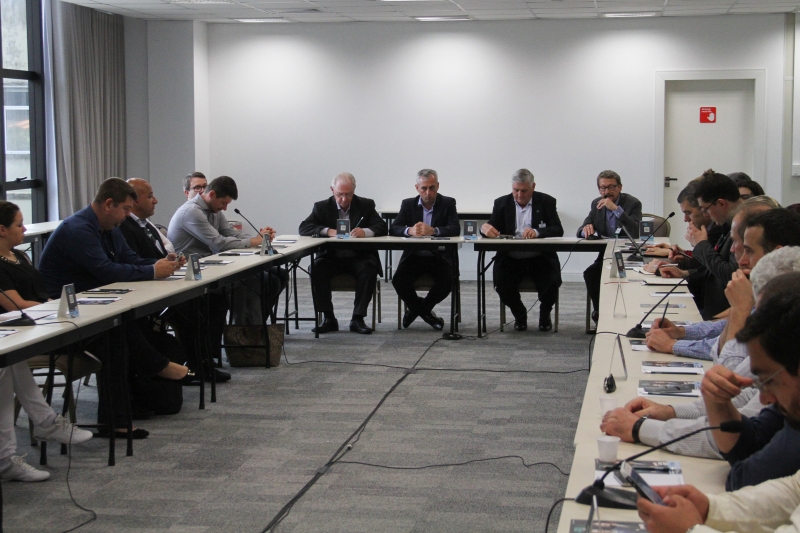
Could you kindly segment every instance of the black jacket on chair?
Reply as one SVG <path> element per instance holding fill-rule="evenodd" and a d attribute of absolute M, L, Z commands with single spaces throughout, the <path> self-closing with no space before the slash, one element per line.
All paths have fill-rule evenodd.
<path fill-rule="evenodd" d="M 460 235 L 460 226 L 456 206 L 456 199 L 438 194 L 433 207 L 431 226 L 438 229 L 440 237 L 452 237 Z M 423 222 L 423 209 L 419 202 L 420 196 L 402 200 L 400 211 L 393 221 L 390 230 L 391 235 L 397 237 L 405 237 L 405 229 L 419 222 Z M 407 258 L 413 254 L 413 250 L 405 250 L 398 264 L 398 268 Z M 450 266 L 454 267 L 450 254 L 440 253 Z"/>
<path fill-rule="evenodd" d="M 642 219 L 642 204 L 638 199 L 625 193 L 621 193 L 616 204 L 625 211 L 619 219 L 634 239 L 639 237 L 639 224 Z M 603 197 L 598 197 L 592 201 L 590 212 L 577 232 L 577 236 L 581 238 L 581 232 L 587 224 L 592 224 L 599 235 L 603 237 L 612 237 L 614 236 L 607 228 L 606 214 L 608 210 L 604 207 L 597 210 L 597 204 Z"/>
<path fill-rule="evenodd" d="M 540 237 L 562 237 L 564 232 L 557 211 L 555 198 L 544 193 L 534 192 L 531 201 L 532 206 L 531 221 L 531 227 L 537 231 Z M 516 205 L 512 193 L 495 200 L 491 217 L 487 222 L 503 235 L 514 235 L 516 228 Z M 540 256 L 546 258 L 553 268 L 560 271 L 560 263 L 556 252 L 536 252 Z M 507 256 L 507 252 L 498 252 L 495 257 L 496 264 L 501 264 Z M 535 246 L 531 246 L 531 251 L 536 251 Z"/>
<path fill-rule="evenodd" d="M 323 236 L 322 232 L 329 228 L 336 228 L 339 217 L 337 203 L 332 195 L 326 200 L 316 202 L 313 207 L 312 212 L 300 225 L 299 232 L 301 236 Z M 351 229 L 355 229 L 357 223 L 363 218 L 359 227 L 371 229 L 376 237 L 386 236 L 388 232 L 387 225 L 377 212 L 373 200 L 354 195 L 349 210 L 349 216 Z M 377 268 L 381 271 L 381 262 L 377 251 L 368 252 L 377 263 Z M 331 249 L 323 250 L 317 255 L 321 258 L 331 254 Z"/>
<path fill-rule="evenodd" d="M 138 222 L 131 217 L 126 217 L 120 226 L 121 231 L 130 248 L 141 258 L 161 259 L 167 256 L 161 251 L 151 239 L 145 229 L 140 226 Z M 153 225 L 153 228 L 160 239 L 160 234 L 157 229 Z"/>

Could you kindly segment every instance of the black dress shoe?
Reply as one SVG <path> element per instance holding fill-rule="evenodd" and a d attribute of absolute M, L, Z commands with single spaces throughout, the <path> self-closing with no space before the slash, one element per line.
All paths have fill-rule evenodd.
<path fill-rule="evenodd" d="M 596 323 L 594 324 L 597 324 L 599 318 L 599 314 L 596 310 L 592 312 L 591 317 L 592 321 Z"/>
<path fill-rule="evenodd" d="M 229 373 L 215 368 L 214 370 L 216 383 L 226 382 L 231 380 L 231 374 Z M 207 382 L 211 382 L 211 376 L 207 371 L 204 375 Z"/>
<path fill-rule="evenodd" d="M 421 315 L 421 318 L 428 324 L 436 330 L 442 331 L 444 325 L 444 320 L 440 317 L 436 316 L 432 310 L 430 313 Z"/>
<path fill-rule="evenodd" d="M 523 317 L 525 318 L 519 318 L 515 319 L 514 329 L 517 331 L 523 331 L 527 330 L 527 317 Z"/>
<path fill-rule="evenodd" d="M 359 317 L 351 320 L 349 325 L 350 331 L 355 332 L 362 334 L 370 334 L 373 330 L 366 325 L 363 319 Z"/>
<path fill-rule="evenodd" d="M 544 332 L 551 331 L 553 326 L 551 319 L 549 314 L 545 315 L 540 315 L 539 324 L 539 330 Z"/>
<path fill-rule="evenodd" d="M 409 309 L 404 315 L 402 321 L 403 328 L 407 328 L 415 321 L 418 316 L 416 313 Z"/>
<path fill-rule="evenodd" d="M 138 429 L 134 429 L 131 435 L 132 440 L 141 440 L 145 439 L 149 436 L 149 432 L 141 428 L 136 428 Z M 110 431 L 106 428 L 100 430 L 94 434 L 94 437 L 99 438 L 110 438 Z M 117 429 L 115 432 L 115 439 L 127 439 L 127 431 Z"/>
<path fill-rule="evenodd" d="M 312 328 L 312 332 L 321 333 L 321 334 L 330 332 L 339 331 L 338 320 L 334 318 L 324 318 L 323 322 L 316 328 Z"/>

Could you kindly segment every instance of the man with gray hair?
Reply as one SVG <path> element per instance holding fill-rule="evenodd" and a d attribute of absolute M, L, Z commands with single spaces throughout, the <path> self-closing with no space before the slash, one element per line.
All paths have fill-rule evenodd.
<path fill-rule="evenodd" d="M 363 322 L 375 290 L 377 277 L 381 270 L 381 263 L 377 250 L 369 251 L 337 250 L 326 249 L 320 252 L 315 259 L 311 272 L 318 307 L 325 317 L 322 324 L 314 330 L 319 333 L 338 331 L 338 322 L 335 316 L 332 302 L 331 281 L 334 276 L 342 273 L 351 275 L 357 279 L 353 314 L 350 323 L 350 331 L 368 335 L 372 330 Z M 351 173 L 340 173 L 333 178 L 330 189 L 333 195 L 329 198 L 315 203 L 311 214 L 299 225 L 300 236 L 332 237 L 336 235 L 337 219 L 348 219 L 350 223 L 350 238 L 379 237 L 388 235 L 387 225 L 377 212 L 373 200 L 355 195 L 356 181 Z"/>
<path fill-rule="evenodd" d="M 527 310 L 520 297 L 519 286 L 524 277 L 531 277 L 538 290 L 540 304 L 539 331 L 548 331 L 552 329 L 551 311 L 558 297 L 558 290 L 561 284 L 560 263 L 556 252 L 534 251 L 536 246 L 532 246 L 530 251 L 498 252 L 495 256 L 493 275 L 495 288 L 502 302 L 510 308 L 515 318 L 515 330 L 522 331 L 527 330 Z M 498 238 L 504 235 L 520 239 L 531 239 L 563 236 L 563 228 L 557 212 L 555 197 L 535 191 L 534 175 L 527 169 L 519 169 L 512 177 L 512 193 L 495 200 L 492 215 L 488 222 L 481 226 L 481 234 L 488 238 Z"/>
<path fill-rule="evenodd" d="M 434 306 L 446 298 L 451 291 L 454 270 L 458 268 L 449 255 L 440 252 L 406 250 L 402 256 L 392 281 L 393 286 L 408 308 L 403 318 L 403 325 L 406 329 L 418 316 L 436 330 L 443 330 L 444 320 L 433 313 Z M 430 169 L 424 169 L 418 172 L 415 186 L 418 193 L 416 197 L 403 200 L 400 210 L 390 229 L 392 236 L 428 237 L 435 236 L 448 237 L 460 235 L 460 228 L 455 199 L 438 194 L 439 184 L 437 171 Z M 433 286 L 425 298 L 420 298 L 417 294 L 413 283 L 424 274 L 429 274 L 433 279 Z"/>

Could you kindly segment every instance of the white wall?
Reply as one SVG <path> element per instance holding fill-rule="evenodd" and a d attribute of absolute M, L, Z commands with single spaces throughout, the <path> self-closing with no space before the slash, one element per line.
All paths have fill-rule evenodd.
<path fill-rule="evenodd" d="M 398 206 L 401 199 L 412 195 L 415 172 L 424 166 L 439 170 L 443 193 L 456 197 L 461 208 L 491 208 L 493 198 L 508 192 L 510 175 L 523 166 L 534 172 L 538 189 L 556 196 L 566 232 L 575 232 L 596 194 L 593 180 L 600 170 L 611 168 L 621 173 L 626 191 L 642 199 L 646 211 L 660 211 L 654 204 L 654 72 L 664 70 L 767 69 L 767 192 L 781 196 L 781 159 L 783 16 L 734 16 L 640 20 L 520 21 L 422 24 L 374 23 L 298 25 L 209 25 L 211 175 L 228 174 L 236 179 L 242 193 L 237 205 L 258 224 L 275 224 L 280 232 L 294 233 L 314 201 L 327 196 L 329 179 L 338 171 L 350 171 L 359 179 L 358 193 L 375 199 L 379 206 Z M 579 273 L 590 258 L 572 257 L 564 272 Z M 468 278 L 475 260 L 464 257 L 462 273 Z"/>
<path fill-rule="evenodd" d="M 195 169 L 210 169 L 210 142 L 209 109 L 208 37 L 207 23 L 200 21 L 193 21 L 194 63 L 193 67 L 194 97 L 195 143 L 195 164 L 193 169 L 183 174 L 188 174 Z"/>

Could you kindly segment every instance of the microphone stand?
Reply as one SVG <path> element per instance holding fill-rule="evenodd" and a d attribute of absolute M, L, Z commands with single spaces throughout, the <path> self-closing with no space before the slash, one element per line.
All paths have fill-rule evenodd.
<path fill-rule="evenodd" d="M 269 236 L 263 234 L 253 225 L 251 221 L 244 216 L 238 208 L 234 208 L 234 212 L 243 217 L 251 227 L 255 230 L 257 234 L 262 236 L 265 240 L 266 238 L 268 255 L 273 255 L 272 250 L 271 240 Z"/>
<path fill-rule="evenodd" d="M 668 297 L 687 280 L 684 278 L 667 292 L 646 314 L 641 321 L 632 328 L 626 333 L 626 338 L 644 339 L 646 338 L 646 334 L 642 327 L 643 323 L 654 310 Z"/>
<path fill-rule="evenodd" d="M 743 428 L 742 422 L 738 420 L 724 422 L 718 426 L 713 426 L 701 428 L 631 456 L 616 463 L 591 485 L 583 489 L 576 498 L 576 503 L 587 504 L 592 504 L 593 497 L 597 498 L 598 506 L 622 509 L 636 509 L 637 492 L 611 487 L 605 487 L 604 480 L 611 472 L 618 470 L 623 462 L 628 462 L 702 432 L 713 430 L 719 430 L 730 433 L 740 433 Z"/>
<path fill-rule="evenodd" d="M 647 241 L 646 239 L 638 246 L 633 254 L 628 257 L 628 261 L 633 262 L 643 262 L 644 258 L 640 254 L 641 249 L 643 248 Z M 671 212 L 661 223 L 653 232 L 653 236 L 655 236 L 658 230 L 671 218 L 675 215 L 675 212 Z"/>
<path fill-rule="evenodd" d="M 13 319 L 7 321 L 3 321 L 0 325 L 5 326 L 35 326 L 36 322 L 19 307 L 8 295 L 1 287 L 0 289 L 0 293 L 2 293 L 19 311 L 21 315 L 19 318 Z"/>

